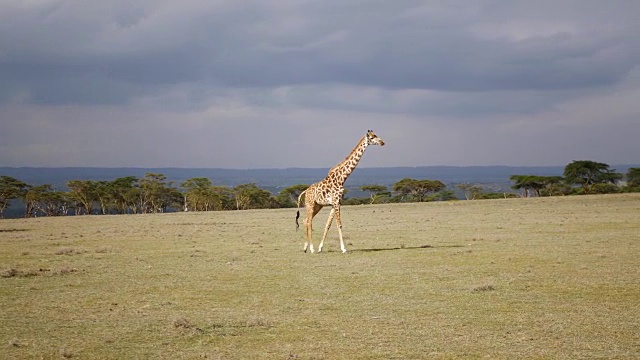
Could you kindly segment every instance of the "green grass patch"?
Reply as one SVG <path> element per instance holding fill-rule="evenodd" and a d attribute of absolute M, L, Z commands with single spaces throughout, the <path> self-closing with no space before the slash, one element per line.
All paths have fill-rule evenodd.
<path fill-rule="evenodd" d="M 0 220 L 0 297 L 1 301 L 0 357 L 15 359 L 50 358 L 152 358 L 165 359 L 198 358 L 231 359 L 264 358 L 286 359 L 517 358 L 640 358 L 640 240 L 640 195 L 634 194 L 525 199 L 508 199 L 438 203 L 343 206 L 342 215 L 348 254 L 340 253 L 336 230 L 332 227 L 322 254 L 302 253 L 302 231 L 295 232 L 295 209 L 119 216 L 89 216 Z M 323 210 L 316 218 L 315 246 L 321 237 L 328 210 Z"/>

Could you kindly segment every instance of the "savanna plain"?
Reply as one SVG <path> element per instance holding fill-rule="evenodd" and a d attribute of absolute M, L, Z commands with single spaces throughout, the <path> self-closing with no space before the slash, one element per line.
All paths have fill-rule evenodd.
<path fill-rule="evenodd" d="M 640 194 L 607 195 L 353 206 L 342 206 L 347 255 L 340 252 L 335 226 L 331 229 L 322 254 L 303 253 L 303 231 L 295 229 L 295 209 L 17 219 L 0 220 L 0 359 L 192 359 L 420 359 L 488 358 L 507 359 L 640 358 Z M 326 208 L 314 219 L 316 247 L 329 212 Z"/>

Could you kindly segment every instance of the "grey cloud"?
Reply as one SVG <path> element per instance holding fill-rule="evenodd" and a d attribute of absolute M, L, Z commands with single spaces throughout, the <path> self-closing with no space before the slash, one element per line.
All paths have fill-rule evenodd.
<path fill-rule="evenodd" d="M 640 3 L 631 1 L 568 0 L 556 1 L 324 1 L 320 2 L 282 1 L 123 1 L 44 0 L 35 2 L 0 2 L 0 14 L 0 164 L 157 166 L 164 165 L 245 167 L 328 166 L 345 154 L 364 128 L 374 128 L 390 145 L 363 165 L 478 164 L 510 163 L 531 165 L 563 162 L 568 157 L 594 153 L 588 142 L 600 133 L 622 138 L 602 141 L 604 150 L 620 161 L 633 161 L 633 155 L 621 155 L 640 151 L 631 138 L 640 109 L 626 97 L 637 92 L 640 52 Z M 78 138 L 92 150 L 79 151 Z M 306 149 L 302 157 L 290 155 L 298 149 Z M 106 155 L 100 148 L 116 147 Z M 343 149 L 326 143 L 346 144 Z M 266 136 L 267 144 L 255 149 Z M 538 147 L 538 152 L 518 146 Z M 570 143 L 562 137 L 573 134 Z M 239 149 L 228 155 L 230 147 Z"/>
<path fill-rule="evenodd" d="M 638 25 L 616 30 L 608 36 L 592 36 L 610 25 L 592 18 L 583 19 L 579 12 L 571 14 L 573 22 L 592 20 L 591 30 L 534 37 L 516 42 L 504 37 L 478 38 L 472 29 L 478 24 L 494 16 L 494 21 L 506 21 L 509 14 L 495 15 L 500 6 L 490 5 L 470 7 L 458 3 L 426 12 L 415 2 L 326 2 L 304 7 L 292 2 L 279 5 L 260 2 L 220 2 L 208 6 L 200 2 L 186 1 L 178 5 L 164 2 L 116 3 L 112 7 L 63 2 L 21 12 L 22 16 L 5 26 L 13 30 L 2 36 L 2 42 L 8 49 L 0 61 L 0 72 L 14 89 L 26 88 L 34 93 L 33 101 L 46 103 L 115 102 L 150 91 L 148 87 L 189 82 L 200 83 L 210 87 L 229 87 L 246 88 L 331 83 L 399 89 L 426 89 L 450 91 L 478 91 L 569 89 L 607 85 L 620 80 L 637 64 L 639 41 L 621 31 L 638 32 Z M 531 18 L 572 7 L 561 2 L 550 9 L 533 9 Z M 88 79 L 82 89 L 81 79 Z M 49 87 L 42 81 L 53 82 Z"/>

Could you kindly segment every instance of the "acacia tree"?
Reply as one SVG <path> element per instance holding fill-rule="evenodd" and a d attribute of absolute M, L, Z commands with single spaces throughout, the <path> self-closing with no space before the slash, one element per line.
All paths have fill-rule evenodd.
<path fill-rule="evenodd" d="M 145 201 L 145 197 L 143 191 L 140 187 L 139 184 L 132 188 L 128 189 L 124 195 L 125 197 L 125 201 L 130 212 L 134 214 L 140 213 L 144 213 L 146 208 Z"/>
<path fill-rule="evenodd" d="M 442 190 L 447 186 L 439 180 L 431 180 L 427 179 L 419 180 L 408 178 L 404 178 L 398 182 L 393 185 L 393 190 L 401 193 L 403 196 L 410 195 L 418 202 L 423 202 L 429 193 L 437 192 Z"/>
<path fill-rule="evenodd" d="M 144 178 L 142 178 L 139 182 L 141 190 L 141 213 L 158 212 L 160 208 L 160 204 L 165 185 L 166 176 L 162 174 L 152 173 L 146 173 Z"/>
<path fill-rule="evenodd" d="M 511 187 L 516 190 L 523 190 L 526 197 L 530 197 L 532 192 L 539 197 L 543 193 L 542 190 L 548 190 L 544 193 L 549 193 L 554 186 L 562 183 L 563 178 L 558 176 L 549 176 L 527 175 L 510 175 L 510 180 L 516 183 Z"/>
<path fill-rule="evenodd" d="M 523 190 L 524 196 L 527 197 L 531 197 L 532 193 L 539 197 L 539 192 L 543 187 L 542 183 L 538 181 L 537 176 L 533 175 L 512 175 L 509 179 L 515 183 L 512 188 L 516 190 Z"/>
<path fill-rule="evenodd" d="M 144 178 L 139 181 L 140 187 L 141 212 L 145 213 L 150 212 L 164 212 L 168 206 L 175 205 L 179 205 L 178 203 L 182 202 L 182 196 L 177 189 L 172 187 L 173 182 L 166 182 L 166 177 L 164 174 L 152 173 L 146 173 Z"/>
<path fill-rule="evenodd" d="M 32 217 L 37 217 L 39 209 L 38 203 L 41 199 L 43 192 L 51 190 L 51 185 L 47 184 L 38 186 L 32 187 L 27 191 L 25 192 L 23 200 L 25 207 L 25 217 L 29 218 Z"/>
<path fill-rule="evenodd" d="M 166 212 L 170 206 L 171 207 L 177 209 L 184 208 L 184 202 L 183 195 L 177 188 L 173 187 L 167 187 L 165 192 L 164 192 L 160 210 L 162 212 Z"/>
<path fill-rule="evenodd" d="M 370 196 L 370 204 L 374 204 L 378 199 L 384 196 L 388 196 L 389 192 L 386 186 L 382 185 L 378 185 L 372 184 L 370 185 L 364 185 L 360 187 L 360 190 L 369 192 Z"/>
<path fill-rule="evenodd" d="M 269 208 L 271 204 L 272 196 L 269 191 L 259 188 L 253 182 L 248 184 L 242 184 L 233 188 L 233 195 L 236 205 L 236 210 L 242 210 L 260 208 Z"/>
<path fill-rule="evenodd" d="M 211 191 L 212 206 L 212 210 L 229 210 L 233 209 L 233 199 L 232 201 L 233 194 L 232 189 L 226 186 L 212 186 Z"/>
<path fill-rule="evenodd" d="M 460 184 L 456 185 L 456 187 L 463 191 L 466 200 L 473 200 L 479 197 L 479 196 L 482 192 L 482 188 L 478 185 L 474 185 L 467 183 L 462 183 L 464 184 Z"/>
<path fill-rule="evenodd" d="M 584 160 L 574 161 L 565 167 L 563 175 L 567 183 L 578 185 L 583 189 L 584 193 L 590 193 L 594 184 L 615 184 L 624 177 L 623 175 L 615 172 L 615 169 L 610 169 L 608 164 Z"/>
<path fill-rule="evenodd" d="M 196 211 L 207 211 L 211 209 L 212 182 L 207 178 L 199 177 L 197 178 L 190 178 L 180 184 L 180 187 L 184 189 L 185 207 L 185 211 L 191 210 Z"/>
<path fill-rule="evenodd" d="M 72 199 L 77 201 L 85 210 L 87 214 L 92 214 L 94 203 L 96 200 L 96 182 L 88 180 L 71 180 L 67 182 L 67 187 L 70 189 L 69 194 Z"/>
<path fill-rule="evenodd" d="M 628 171 L 626 175 L 627 186 L 631 188 L 638 187 L 640 187 L 640 168 L 633 168 L 633 167 L 628 169 Z"/>
<path fill-rule="evenodd" d="M 296 207 L 298 198 L 301 193 L 310 186 L 306 184 L 297 184 L 292 186 L 287 187 L 281 190 L 275 198 L 275 200 L 279 207 L 286 208 Z"/>
<path fill-rule="evenodd" d="M 136 209 L 136 199 L 139 197 L 137 193 L 141 190 L 137 186 L 138 179 L 134 176 L 128 176 L 115 179 L 109 183 L 108 188 L 111 200 L 117 214 L 125 214 L 128 210 L 135 213 L 134 209 Z"/>
<path fill-rule="evenodd" d="M 101 214 L 105 215 L 109 212 L 109 208 L 113 201 L 113 197 L 112 199 L 113 193 L 111 188 L 112 186 L 112 182 L 106 181 L 97 181 L 95 184 L 95 197 L 98 204 L 100 208 Z"/>
<path fill-rule="evenodd" d="M 21 181 L 9 176 L 0 176 L 0 219 L 4 216 L 3 214 L 5 209 L 11 204 L 11 200 L 22 198 L 26 192 L 31 186 Z"/>
<path fill-rule="evenodd" d="M 25 215 L 27 217 L 37 216 L 39 213 L 48 216 L 56 216 L 65 215 L 69 207 L 69 201 L 67 193 L 54 190 L 50 183 L 38 186 L 32 187 L 25 193 L 24 201 L 26 210 Z"/>
<path fill-rule="evenodd" d="M 540 192 L 540 196 L 558 196 L 567 195 L 571 194 L 572 190 L 570 186 L 566 183 L 562 177 L 556 177 L 561 180 L 548 183 Z"/>
<path fill-rule="evenodd" d="M 537 181 L 542 184 L 542 188 L 538 192 L 538 196 L 551 195 L 559 195 L 563 194 L 567 192 L 565 183 L 564 185 L 565 179 L 561 176 L 537 176 Z"/>
<path fill-rule="evenodd" d="M 189 210 L 198 211 L 203 211 L 222 210 L 228 207 L 229 201 L 229 197 L 231 192 L 229 188 L 225 186 L 214 186 L 208 178 L 191 178 L 182 183 L 181 186 L 184 190 L 185 211 Z"/>

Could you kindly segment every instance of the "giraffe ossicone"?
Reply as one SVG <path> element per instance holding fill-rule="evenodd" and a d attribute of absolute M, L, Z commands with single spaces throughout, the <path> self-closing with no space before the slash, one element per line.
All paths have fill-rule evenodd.
<path fill-rule="evenodd" d="M 346 253 L 342 232 L 342 224 L 340 214 L 340 207 L 344 191 L 344 183 L 360 161 L 366 149 L 369 145 L 377 145 L 384 146 L 384 141 L 375 134 L 372 130 L 368 130 L 348 156 L 341 162 L 332 168 L 325 179 L 310 186 L 299 195 L 298 200 L 298 210 L 296 216 L 296 230 L 299 226 L 298 221 L 300 214 L 299 208 L 303 194 L 305 198 L 306 217 L 304 221 L 305 234 L 304 232 L 305 243 L 303 249 L 305 253 L 309 249 L 311 253 L 315 253 L 312 238 L 312 224 L 314 216 L 325 206 L 333 206 L 325 226 L 323 235 L 318 247 L 318 252 L 322 251 L 324 241 L 334 218 L 335 218 L 339 236 L 341 251 Z"/>

